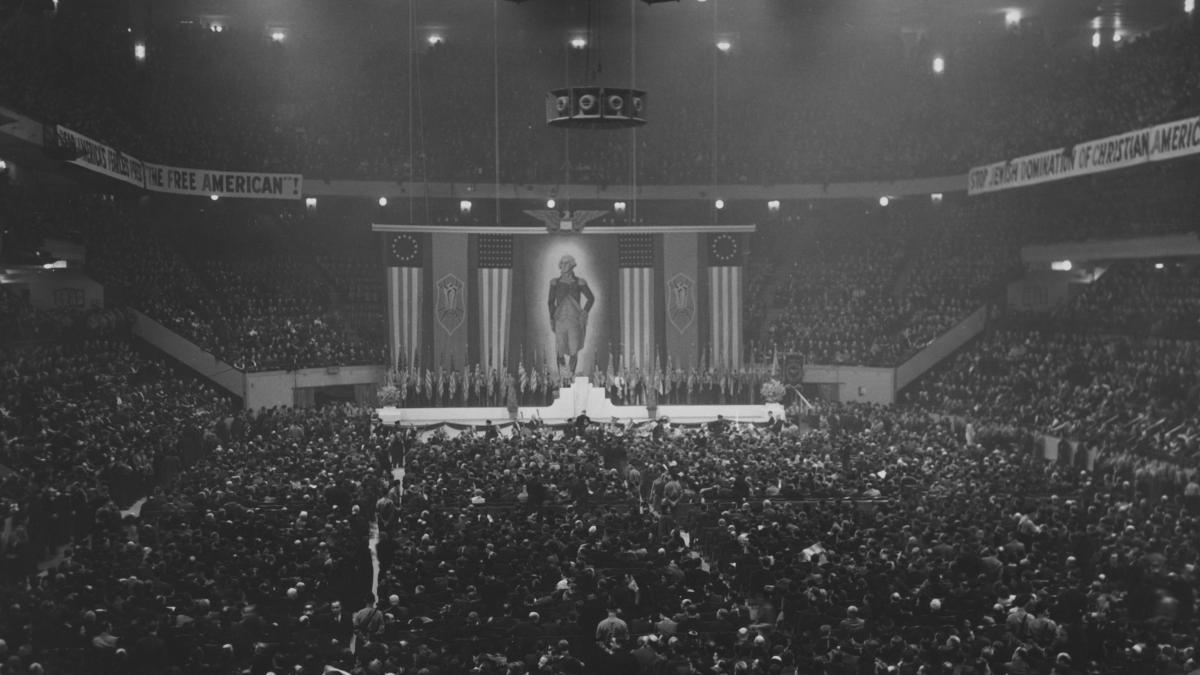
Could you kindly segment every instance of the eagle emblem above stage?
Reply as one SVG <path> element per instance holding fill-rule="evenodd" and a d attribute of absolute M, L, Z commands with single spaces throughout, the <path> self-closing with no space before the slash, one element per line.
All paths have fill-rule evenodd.
<path fill-rule="evenodd" d="M 526 210 L 525 213 L 543 222 L 550 233 L 574 233 L 582 232 L 588 223 L 608 213 L 604 210 L 588 210 L 566 211 L 561 212 L 551 209 L 545 210 Z"/>
<path fill-rule="evenodd" d="M 684 333 L 693 322 L 696 312 L 695 287 L 695 280 L 683 273 L 677 273 L 667 283 L 668 304 L 667 312 L 670 323 L 680 333 Z"/>
<path fill-rule="evenodd" d="M 435 314 L 438 325 L 449 335 L 453 335 L 463 322 L 465 318 L 464 283 L 455 274 L 447 274 L 438 281 L 436 287 L 436 297 Z"/>

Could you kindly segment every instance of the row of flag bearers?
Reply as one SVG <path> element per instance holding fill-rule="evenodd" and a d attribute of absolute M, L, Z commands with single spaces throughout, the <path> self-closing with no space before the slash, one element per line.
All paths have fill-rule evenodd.
<path fill-rule="evenodd" d="M 528 366 L 521 360 L 514 373 L 502 368 L 485 368 L 479 365 L 442 368 L 401 367 L 391 372 L 381 394 L 381 404 L 402 407 L 533 406 L 548 405 L 563 387 L 570 386 L 576 375 L 550 364 Z M 761 386 L 779 375 L 777 361 L 770 364 L 755 364 L 737 368 L 695 366 L 684 368 L 668 363 L 665 368 L 647 367 L 614 368 L 611 358 L 606 369 L 596 366 L 590 376 L 591 384 L 604 388 L 617 405 L 703 404 L 726 403 L 762 403 Z"/>

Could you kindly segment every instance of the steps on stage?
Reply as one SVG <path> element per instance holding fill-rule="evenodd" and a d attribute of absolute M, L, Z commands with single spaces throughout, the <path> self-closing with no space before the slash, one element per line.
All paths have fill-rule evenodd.
<path fill-rule="evenodd" d="M 560 389 L 558 396 L 550 406 L 518 408 L 515 412 L 503 407 L 379 408 L 378 413 L 384 424 L 392 424 L 397 422 L 422 426 L 444 422 L 477 425 L 490 420 L 497 423 L 538 418 L 548 425 L 562 424 L 586 412 L 591 419 L 598 422 L 606 422 L 614 418 L 622 422 L 630 420 L 639 421 L 665 416 L 675 423 L 683 424 L 702 423 L 715 420 L 719 414 L 732 421 L 749 422 L 766 422 L 770 411 L 781 417 L 784 411 L 780 404 L 730 405 L 659 405 L 653 412 L 645 405 L 617 406 L 608 398 L 604 389 L 593 385 L 587 377 L 576 377 L 571 385 Z"/>

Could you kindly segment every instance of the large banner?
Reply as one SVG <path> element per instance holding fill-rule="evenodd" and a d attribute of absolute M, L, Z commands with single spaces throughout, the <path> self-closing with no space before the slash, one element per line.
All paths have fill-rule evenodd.
<path fill-rule="evenodd" d="M 298 174 L 281 174 L 217 171 L 171 167 L 145 163 L 145 188 L 152 191 L 174 194 L 203 196 L 218 195 L 222 197 L 272 199 L 300 199 L 302 195 L 302 176 Z"/>
<path fill-rule="evenodd" d="M 528 364 L 554 364 L 557 358 L 576 357 L 576 374 L 588 375 L 608 367 L 612 355 L 620 353 L 618 274 L 616 236 L 548 236 L 516 236 L 514 312 L 513 327 L 520 332 L 515 335 L 511 347 L 517 357 Z"/>
<path fill-rule="evenodd" d="M 59 125 L 57 129 L 57 142 L 60 148 L 73 149 L 81 155 L 71 163 L 138 187 L 144 187 L 144 164 L 140 161 L 88 137 Z"/>
<path fill-rule="evenodd" d="M 80 155 L 70 163 L 147 190 L 172 194 L 237 198 L 283 199 L 298 199 L 302 197 L 303 180 L 300 174 L 251 173 L 182 168 L 146 163 L 60 125 L 57 129 L 57 142 L 60 148 L 76 150 Z"/>
<path fill-rule="evenodd" d="M 1119 169 L 1147 162 L 1165 160 L 1200 153 L 1200 115 L 1079 144 L 1072 147 L 1055 149 L 970 169 L 968 180 L 968 194 L 974 195 Z"/>
<path fill-rule="evenodd" d="M 610 231 L 548 236 L 543 228 L 509 228 L 497 233 L 488 228 L 376 226 L 382 232 L 388 284 L 388 320 L 394 367 L 416 366 L 433 371 L 480 367 L 489 380 L 509 373 L 520 383 L 520 373 L 547 372 L 574 364 L 574 375 L 603 379 L 623 372 L 648 377 L 653 369 L 711 370 L 722 374 L 742 367 L 745 272 L 748 227 L 726 232 L 719 227 L 685 228 L 649 228 L 651 232 Z"/>

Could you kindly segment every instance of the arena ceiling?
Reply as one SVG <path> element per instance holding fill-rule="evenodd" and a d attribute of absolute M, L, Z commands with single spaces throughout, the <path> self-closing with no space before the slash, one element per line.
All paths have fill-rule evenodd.
<path fill-rule="evenodd" d="M 1024 29 L 1043 31 L 1050 39 L 1066 41 L 1099 29 L 1115 30 L 1132 37 L 1184 15 L 1184 0 L 684 0 L 648 5 L 639 0 L 497 0 L 497 21 L 507 39 L 567 39 L 568 35 L 586 30 L 589 24 L 602 27 L 613 40 L 629 33 L 631 9 L 635 11 L 640 43 L 660 37 L 665 50 L 681 31 L 691 34 L 723 33 L 754 41 L 795 40 L 814 30 L 827 36 L 846 31 L 875 33 L 881 36 L 900 34 L 928 37 L 949 43 L 1005 33 L 1007 16 L 1018 11 Z M 154 11 L 159 17 L 244 19 L 281 25 L 300 32 L 319 31 L 323 25 L 362 18 L 403 30 L 411 7 L 420 31 L 440 30 L 448 41 L 492 39 L 493 3 L 488 0 L 345 0 L 154 0 Z M 135 5 L 151 0 L 128 0 Z"/>

